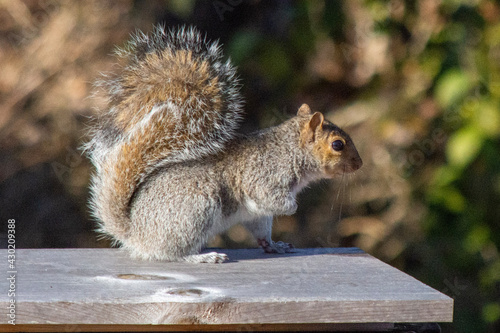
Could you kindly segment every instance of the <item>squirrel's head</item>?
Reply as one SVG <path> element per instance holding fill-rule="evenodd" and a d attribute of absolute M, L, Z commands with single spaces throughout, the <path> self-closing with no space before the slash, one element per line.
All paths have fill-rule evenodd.
<path fill-rule="evenodd" d="M 298 111 L 297 116 L 302 118 L 300 133 L 301 146 L 310 150 L 315 159 L 319 162 L 324 176 L 329 178 L 334 176 L 353 172 L 359 169 L 363 163 L 354 144 L 348 134 L 338 127 L 324 118 L 323 114 L 319 112 L 312 112 L 310 108 L 307 104 L 303 104 Z"/>

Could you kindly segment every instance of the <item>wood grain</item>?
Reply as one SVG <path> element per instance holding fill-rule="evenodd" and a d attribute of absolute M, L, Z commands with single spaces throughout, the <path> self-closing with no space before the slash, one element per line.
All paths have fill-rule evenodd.
<path fill-rule="evenodd" d="M 315 324 L 363 324 L 409 322 L 451 322 L 453 311 L 452 299 L 356 248 L 320 248 L 316 249 L 298 249 L 296 253 L 281 255 L 264 254 L 260 249 L 224 250 L 232 260 L 223 264 L 197 264 L 137 261 L 129 258 L 127 254 L 118 249 L 25 249 L 16 251 L 16 324 L 23 324 L 25 331 L 41 324 L 64 325 L 78 329 L 79 325 L 106 327 L 101 325 L 145 325 L 144 330 L 151 330 L 151 325 L 174 325 L 181 327 L 211 327 L 223 325 L 264 325 Z M 7 309 L 9 299 L 7 295 L 8 281 L 4 278 L 0 284 L 0 308 Z M 9 329 L 6 316 L 0 316 L 1 329 Z M 6 258 L 6 250 L 1 250 L 2 256 Z"/>

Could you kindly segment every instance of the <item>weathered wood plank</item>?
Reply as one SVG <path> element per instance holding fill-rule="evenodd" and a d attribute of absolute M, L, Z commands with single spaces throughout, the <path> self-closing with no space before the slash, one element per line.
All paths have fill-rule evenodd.
<path fill-rule="evenodd" d="M 16 251 L 16 324 L 97 325 L 121 324 L 138 325 L 190 324 L 195 325 L 259 324 L 346 323 L 452 322 L 453 300 L 409 276 L 355 248 L 326 249 L 297 249 L 297 253 L 282 255 L 268 255 L 257 249 L 222 251 L 229 255 L 232 261 L 222 264 L 200 264 L 134 261 L 119 249 L 28 249 Z M 7 279 L 0 283 L 0 308 L 6 309 L 9 303 Z M 5 324 L 8 316 L 1 316 L 0 324 Z M 3 257 L 7 259 L 6 250 L 1 250 Z"/>
<path fill-rule="evenodd" d="M 37 325 L 29 325 L 23 324 L 10 327 L 6 327 L 5 331 L 10 332 L 75 332 L 77 331 L 88 332 L 177 332 L 182 331 L 197 332 L 239 332 L 237 331 L 249 332 L 262 331 L 267 332 L 271 331 L 286 332 L 319 332 L 323 331 L 332 332 L 388 332 L 395 328 L 393 324 L 387 323 L 349 323 L 345 324 L 327 323 L 310 323 L 306 324 L 236 324 L 216 325 L 212 324 L 198 325 L 189 324 L 185 325 L 172 324 L 166 325 L 121 325 L 117 324 L 109 325 L 90 325 L 82 324 L 60 325 L 49 324 Z M 2 332 L 2 327 L 0 325 L 0 332 Z"/>

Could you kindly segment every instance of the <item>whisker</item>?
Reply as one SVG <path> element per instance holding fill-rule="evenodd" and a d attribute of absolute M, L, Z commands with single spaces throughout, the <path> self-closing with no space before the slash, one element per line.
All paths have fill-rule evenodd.
<path fill-rule="evenodd" d="M 339 187 L 339 190 L 337 194 L 337 201 L 339 201 L 340 194 L 343 189 L 344 194 L 345 192 L 345 181 L 346 173 L 345 166 L 342 174 L 341 183 Z M 342 221 L 341 220 L 343 205 L 343 196 L 340 200 L 339 213 L 338 218 L 338 222 Z"/>
<path fill-rule="evenodd" d="M 349 191 L 349 201 L 352 205 L 352 186 L 348 186 Z M 350 175 L 348 176 L 347 185 L 349 185 L 350 180 L 352 179 L 352 175 Z"/>
<path fill-rule="evenodd" d="M 342 221 L 341 220 L 342 212 L 343 204 L 343 200 L 342 202 L 341 200 L 339 209 L 338 222 Z"/>
<path fill-rule="evenodd" d="M 340 195 L 340 194 L 342 187 L 344 176 L 344 174 L 343 174 L 341 179 L 340 182 L 337 193 L 336 199 L 338 202 Z"/>

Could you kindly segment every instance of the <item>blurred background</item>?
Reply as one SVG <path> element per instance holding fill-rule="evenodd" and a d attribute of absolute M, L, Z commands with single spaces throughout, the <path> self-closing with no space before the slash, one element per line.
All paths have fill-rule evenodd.
<path fill-rule="evenodd" d="M 96 107 L 103 107 L 102 101 L 90 98 L 92 83 L 102 72 L 114 70 L 113 46 L 122 45 L 137 28 L 149 32 L 157 22 L 168 26 L 193 25 L 223 43 L 225 52 L 238 67 L 246 103 L 246 120 L 242 127 L 244 132 L 275 125 L 292 116 L 302 103 L 308 103 L 350 133 L 365 163 L 356 174 L 312 185 L 299 196 L 299 211 L 293 216 L 276 218 L 273 238 L 293 243 L 297 247 L 323 247 L 356 246 L 456 299 L 454 324 L 442 324 L 444 332 L 500 332 L 500 2 L 487 0 L 246 1 L 238 0 L 196 1 L 103 1 L 12 0 L 0 2 L 0 195 L 1 245 L 5 249 L 7 219 L 16 219 L 16 244 L 18 248 L 61 247 L 108 247 L 107 241 L 98 241 L 87 208 L 89 176 L 93 168 L 78 148 L 86 139 L 86 123 Z M 225 247 L 252 247 L 256 245 L 244 228 L 237 226 L 214 240 L 210 245 Z"/>

